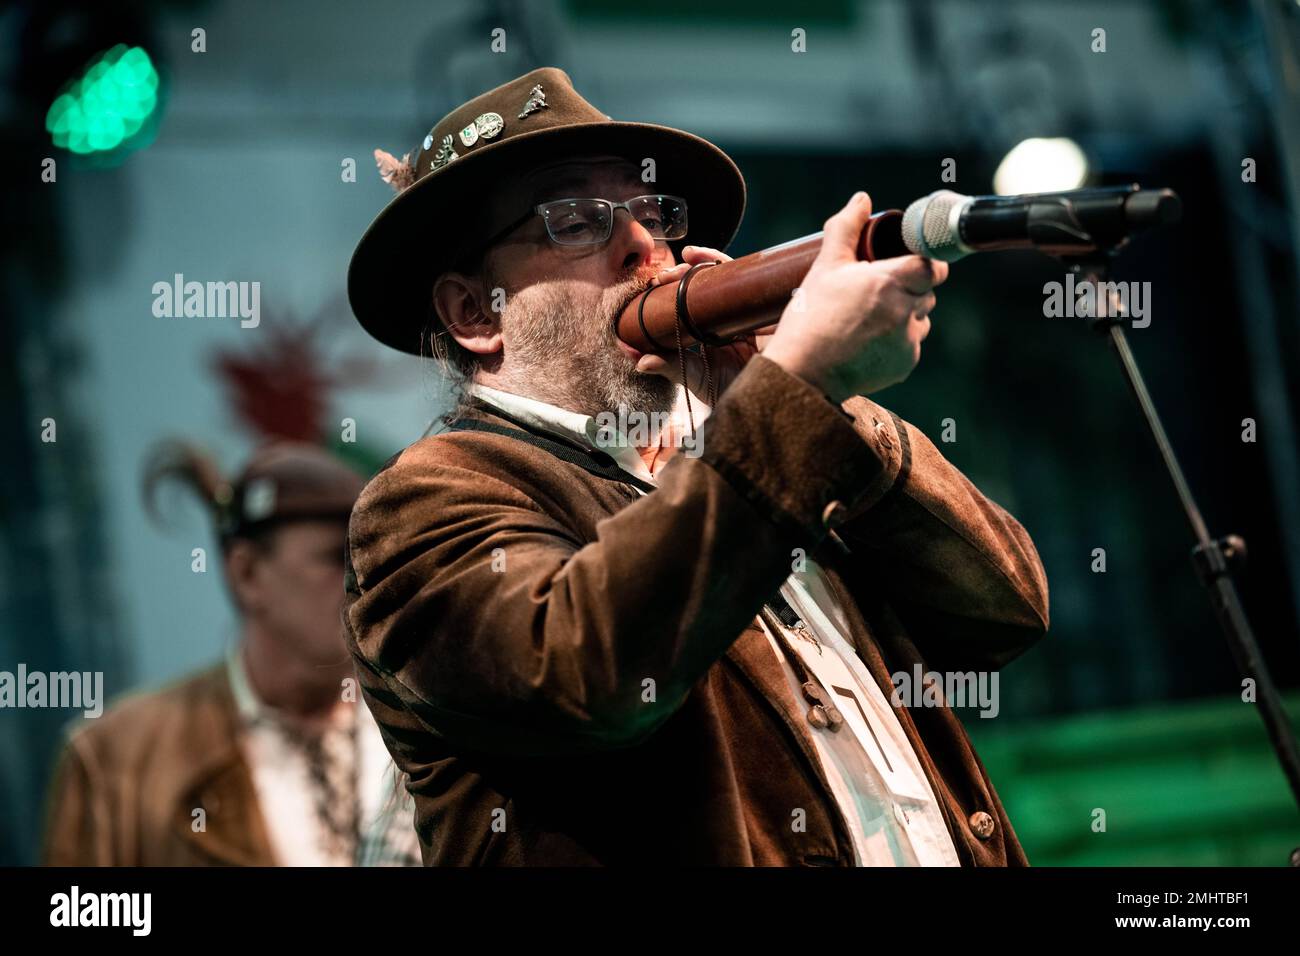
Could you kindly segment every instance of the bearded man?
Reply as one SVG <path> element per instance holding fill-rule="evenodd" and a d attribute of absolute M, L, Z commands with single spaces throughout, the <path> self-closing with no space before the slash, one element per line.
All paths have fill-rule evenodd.
<path fill-rule="evenodd" d="M 682 130 L 612 120 L 581 97 L 561 70 L 544 67 L 477 97 L 436 123 L 412 162 L 377 153 L 384 177 L 401 190 L 360 241 L 349 272 L 349 299 L 364 328 L 392 348 L 439 357 L 460 386 L 449 428 L 396 455 L 363 491 L 351 516 L 345 617 L 364 692 L 413 800 L 426 865 L 1026 865 L 1025 854 L 962 725 L 941 697 L 929 707 L 893 694 L 892 673 L 996 671 L 1042 637 L 1048 622 L 1046 577 L 1026 530 L 957 471 L 918 430 L 864 396 L 904 380 L 916 364 L 947 265 L 912 256 L 865 264 L 853 252 L 872 205 L 862 192 L 826 222 L 822 251 L 773 334 L 689 355 L 642 355 L 615 338 L 614 319 L 639 292 L 724 256 L 744 210 L 744 179 L 720 149 Z M 674 427 L 641 441 L 606 426 L 613 412 L 642 419 L 673 414 Z M 719 394 L 710 408 L 698 396 L 705 363 Z"/>

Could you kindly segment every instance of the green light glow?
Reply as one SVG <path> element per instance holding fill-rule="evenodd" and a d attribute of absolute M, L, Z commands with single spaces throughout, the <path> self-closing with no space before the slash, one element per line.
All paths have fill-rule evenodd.
<path fill-rule="evenodd" d="M 55 99 L 47 113 L 45 125 L 55 145 L 83 155 L 111 151 L 121 146 L 137 134 L 158 107 L 159 74 L 143 48 L 118 44 L 91 63 L 80 78 L 74 81 Z"/>

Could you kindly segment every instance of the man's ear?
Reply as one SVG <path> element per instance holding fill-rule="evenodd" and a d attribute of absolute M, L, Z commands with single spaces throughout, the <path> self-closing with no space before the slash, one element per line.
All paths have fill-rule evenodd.
<path fill-rule="evenodd" d="M 244 539 L 237 539 L 230 543 L 224 556 L 224 566 L 227 583 L 237 606 L 246 614 L 259 610 L 255 578 L 258 553 L 252 542 Z"/>
<path fill-rule="evenodd" d="M 483 279 L 458 272 L 447 272 L 438 277 L 433 290 L 433 302 L 439 318 L 454 339 L 469 352 L 481 355 L 490 355 L 501 351 L 500 316 L 496 308 L 498 296 L 496 290 L 489 289 Z"/>

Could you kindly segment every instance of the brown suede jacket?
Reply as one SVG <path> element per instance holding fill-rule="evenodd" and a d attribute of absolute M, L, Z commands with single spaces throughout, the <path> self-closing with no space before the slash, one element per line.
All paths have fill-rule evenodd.
<path fill-rule="evenodd" d="M 1047 583 L 1026 530 L 950 465 L 919 431 L 864 397 L 839 405 L 760 354 L 734 380 L 703 427 L 703 454 L 673 457 L 648 496 L 610 476 L 607 456 L 575 449 L 567 460 L 509 435 L 464 430 L 430 436 L 399 453 L 366 487 L 351 518 L 345 618 L 366 699 L 414 799 L 425 864 L 566 865 L 853 865 L 852 839 L 815 754 L 810 727 L 755 619 L 760 606 L 779 589 L 800 549 L 823 566 L 850 623 L 852 643 L 888 698 L 896 672 L 996 670 L 1030 647 L 1048 628 Z M 963 866 L 1026 865 L 1027 859 L 959 719 L 946 707 L 899 708 L 899 718 L 933 787 Z M 512 423 L 482 411 L 478 419 L 509 428 Z M 832 527 L 850 553 L 829 537 Z"/>
<path fill-rule="evenodd" d="M 224 661 L 162 690 L 130 695 L 95 720 L 86 722 L 71 736 L 59 762 L 49 796 L 43 863 L 55 866 L 167 866 L 276 865 L 250 771 L 237 742 L 237 710 Z"/>

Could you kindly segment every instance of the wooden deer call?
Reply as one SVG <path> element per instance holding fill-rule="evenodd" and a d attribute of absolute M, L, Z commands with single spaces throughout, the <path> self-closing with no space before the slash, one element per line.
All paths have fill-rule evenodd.
<path fill-rule="evenodd" d="M 811 266 L 821 248 L 823 233 L 819 232 L 726 262 L 697 268 L 680 280 L 651 288 L 631 301 L 615 320 L 615 332 L 620 339 L 640 352 L 674 352 L 678 344 L 676 325 L 680 316 L 680 343 L 683 348 L 700 341 L 712 345 L 723 344 L 743 334 L 775 324 Z M 858 259 L 870 261 L 910 254 L 901 237 L 902 211 L 889 210 L 871 215 L 857 246 Z"/>

